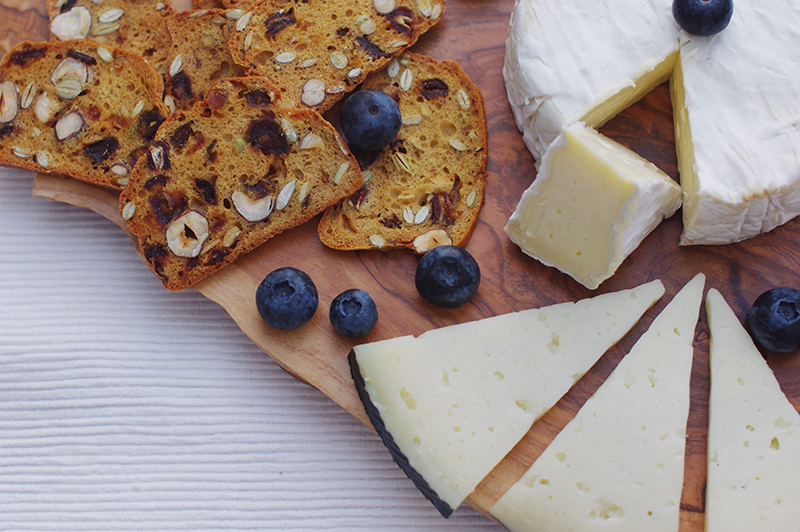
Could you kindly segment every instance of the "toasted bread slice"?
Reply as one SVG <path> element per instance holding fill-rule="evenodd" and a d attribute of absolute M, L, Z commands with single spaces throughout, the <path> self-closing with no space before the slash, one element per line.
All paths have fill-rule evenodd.
<path fill-rule="evenodd" d="M 398 103 L 404 122 L 394 142 L 378 152 L 356 153 L 365 181 L 357 193 L 327 210 L 319 223 L 319 235 L 324 245 L 341 250 L 407 248 L 423 253 L 432 247 L 445 244 L 464 245 L 474 227 L 484 198 L 488 140 L 483 99 L 479 90 L 455 62 L 445 61 L 440 63 L 429 57 L 408 52 L 395 60 L 385 69 L 368 77 L 362 87 L 381 90 L 392 96 Z"/>
<path fill-rule="evenodd" d="M 2 86 L 0 121 L 0 163 L 36 171 L 63 174 L 84 181 L 120 190 L 128 180 L 131 169 L 153 139 L 157 128 L 170 112 L 162 101 L 163 81 L 153 67 L 137 55 L 90 40 L 71 40 L 45 43 L 21 43 L 10 50 L 0 62 L 0 82 Z"/>
<path fill-rule="evenodd" d="M 204 278 L 283 231 L 303 223 L 341 199 L 354 193 L 363 182 L 357 164 L 331 124 L 314 111 L 307 109 L 288 109 L 275 102 L 277 88 L 262 77 L 245 77 L 221 80 L 213 87 L 204 101 L 185 111 L 178 111 L 162 124 L 148 153 L 135 167 L 128 185 L 120 196 L 121 215 L 138 239 L 143 257 L 169 290 L 181 290 Z"/>

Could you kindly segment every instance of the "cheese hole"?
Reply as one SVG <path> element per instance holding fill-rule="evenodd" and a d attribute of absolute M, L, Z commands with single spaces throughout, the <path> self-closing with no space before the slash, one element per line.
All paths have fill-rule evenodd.
<path fill-rule="evenodd" d="M 611 502 L 601 498 L 594 500 L 594 504 L 598 506 L 590 511 L 589 517 L 606 520 L 612 517 L 623 517 L 624 513 L 622 508 Z"/>
<path fill-rule="evenodd" d="M 515 401 L 516 405 L 522 410 L 527 413 L 528 411 L 528 405 L 529 407 L 528 401 L 523 399 L 520 399 Z"/>
<path fill-rule="evenodd" d="M 416 408 L 416 401 L 412 395 L 408 392 L 406 388 L 402 388 L 400 391 L 400 395 L 402 399 L 405 403 L 408 409 L 415 410 Z"/>
<path fill-rule="evenodd" d="M 548 349 L 550 350 L 551 354 L 555 354 L 559 350 L 559 346 L 560 338 L 557 334 L 552 334 L 550 340 L 548 344 Z"/>
<path fill-rule="evenodd" d="M 771 440 L 770 447 L 771 448 L 777 450 L 779 449 L 779 443 L 777 437 L 775 437 Z"/>

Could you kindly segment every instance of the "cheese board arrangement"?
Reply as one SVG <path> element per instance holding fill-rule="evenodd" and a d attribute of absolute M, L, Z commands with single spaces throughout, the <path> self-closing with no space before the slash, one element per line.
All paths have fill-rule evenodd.
<path fill-rule="evenodd" d="M 486 340 L 487 351 L 502 345 L 524 311 L 544 322 L 557 305 L 605 301 L 608 324 L 590 316 L 560 325 L 559 336 L 569 336 L 571 328 L 620 328 L 594 351 L 581 343 L 576 350 L 589 358 L 576 367 L 561 365 L 566 385 L 533 415 L 526 398 L 516 403 L 522 413 L 510 431 L 519 434 L 451 495 L 446 484 L 426 495 L 446 517 L 463 501 L 485 515 L 510 527 L 527 487 L 535 489 L 540 473 L 528 471 L 553 441 L 565 449 L 581 448 L 561 436 L 593 408 L 605 408 L 594 415 L 616 422 L 599 397 L 608 397 L 613 386 L 633 386 L 613 370 L 634 365 L 653 336 L 667 336 L 672 327 L 654 319 L 662 312 L 680 322 L 682 338 L 674 350 L 684 353 L 685 413 L 665 412 L 686 425 L 686 439 L 670 449 L 680 457 L 669 478 L 680 494 L 671 515 L 679 515 L 681 532 L 699 532 L 705 528 L 712 333 L 700 297 L 713 290 L 714 313 L 733 327 L 722 300 L 741 324 L 758 295 L 778 286 L 800 287 L 800 227 L 791 188 L 781 183 L 786 164 L 770 161 L 766 168 L 778 181 L 761 187 L 747 176 L 731 178 L 742 187 L 742 207 L 709 212 L 718 191 L 705 180 L 710 168 L 730 172 L 712 153 L 728 137 L 735 153 L 752 142 L 738 124 L 739 130 L 697 140 L 714 119 L 689 112 L 702 107 L 702 81 L 709 47 L 695 45 L 676 27 L 660 28 L 651 57 L 629 58 L 613 46 L 586 51 L 608 77 L 617 72 L 603 64 L 619 65 L 621 79 L 609 81 L 621 96 L 611 99 L 602 83 L 586 73 L 589 88 L 575 100 L 545 97 L 563 92 L 563 84 L 581 86 L 587 81 L 571 70 L 578 52 L 558 48 L 558 32 L 571 22 L 566 11 L 543 9 L 541 43 L 529 39 L 532 0 L 449 0 L 439 21 L 419 36 L 408 52 L 457 63 L 481 93 L 489 149 L 477 150 L 486 165 L 485 186 L 476 200 L 483 203 L 470 237 L 462 244 L 480 267 L 480 286 L 472 299 L 451 309 L 429 303 L 414 288 L 420 248 L 336 250 L 322 243 L 317 228 L 320 216 L 284 231 L 190 286 L 222 307 L 253 342 L 296 379 L 316 388 L 387 441 L 388 431 L 374 424 L 385 412 L 370 401 L 369 382 L 380 382 L 380 363 L 367 370 L 371 351 L 428 349 L 447 357 L 447 331 L 468 331 Z M 590 174 L 608 162 L 606 195 L 553 194 L 552 202 L 574 202 L 570 216 L 589 216 L 580 227 L 596 224 L 585 239 L 603 243 L 625 233 L 625 246 L 590 264 L 594 247 L 581 248 L 581 259 L 564 262 L 538 252 L 534 237 L 546 232 L 519 200 L 533 201 L 551 189 L 528 190 L 539 172 L 559 190 L 562 169 L 577 159 Z M 321 307 L 304 325 L 287 331 L 265 324 L 256 307 L 256 291 L 267 274 L 284 266 L 301 269 L 314 281 Z M 89 209 L 115 223 L 136 242 L 118 189 L 42 172 L 32 182 L 33 195 Z M 371 332 L 358 338 L 338 334 L 330 322 L 326 308 L 338 294 L 352 287 L 366 291 L 375 302 L 380 317 Z M 45 6 L 17 0 L 3 0 L 2 53 L 24 41 L 48 41 L 50 26 Z M 762 351 L 790 405 L 800 408 L 800 355 Z M 572 238 L 566 218 L 556 216 L 549 227 L 555 248 Z M 563 79 L 548 79 L 549 66 L 539 71 L 525 62 L 533 57 L 556 64 L 563 57 Z M 415 369 L 430 363 L 426 375 L 448 364 L 432 357 L 391 373 L 415 379 Z M 566 482 L 578 482 L 606 471 L 579 461 Z M 667 1 L 652 1 L 653 13 L 630 15 L 646 21 L 630 33 L 647 33 L 647 18 L 662 17 Z M 767 81 L 764 100 L 771 113 L 783 112 L 772 80 Z M 740 74 L 759 54 L 743 58 L 718 55 Z M 397 432 L 398 448 L 388 445 L 402 468 L 408 461 L 398 449 L 415 442 L 413 433 L 405 444 Z M 424 470 L 405 468 L 422 492 L 429 488 Z M 623 188 L 634 199 L 615 207 L 607 198 Z M 603 519 L 621 517 L 620 508 L 609 502 L 597 514 Z M 717 110 L 740 105 L 735 93 L 715 105 Z M 336 125 L 340 107 L 332 103 L 323 116 Z M 167 169 L 150 151 L 151 173 Z M 192 115 L 197 122 L 220 106 L 207 99 L 207 114 Z M 673 116 L 674 101 L 681 101 L 687 116 Z M 651 177 L 639 191 L 635 176 L 644 172 Z M 793 114 L 780 121 L 786 131 L 794 131 Z M 556 336 L 547 336 L 550 353 L 559 351 Z M 756 136 L 791 136 L 762 128 Z M 619 294 L 635 294 L 639 307 L 628 303 Z M 645 161 L 632 172 L 624 169 L 630 160 Z M 501 381 L 514 371 L 506 368 L 494 372 Z M 739 22 L 733 18 L 731 36 L 740 36 Z M 351 166 L 338 160 L 335 166 L 345 175 Z M 750 99 L 741 119 L 761 101 Z M 541 80 L 542 86 L 530 88 L 530 78 Z M 690 311 L 669 305 L 673 298 Z M 539 465 L 558 472 L 558 463 Z M 695 169 L 690 154 L 703 160 Z M 683 176 L 683 213 L 679 208 Z M 530 119 L 539 112 L 548 120 Z M 617 321 L 623 310 L 632 316 Z M 449 142 L 458 152 L 464 144 Z"/>

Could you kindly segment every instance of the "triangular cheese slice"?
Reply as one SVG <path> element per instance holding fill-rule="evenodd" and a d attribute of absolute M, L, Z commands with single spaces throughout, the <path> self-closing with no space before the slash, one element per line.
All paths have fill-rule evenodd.
<path fill-rule="evenodd" d="M 358 391 L 373 424 L 397 462 L 444 516 L 448 516 L 528 431 L 532 424 L 557 402 L 606 350 L 622 338 L 664 291 L 660 280 L 633 289 L 605 294 L 589 299 L 503 315 L 428 331 L 416 338 L 408 336 L 357 346 L 348 356 Z"/>
<path fill-rule="evenodd" d="M 603 384 L 545 450 L 518 482 L 509 489 L 491 510 L 492 515 L 511 531 L 556 531 L 677 532 L 679 524 L 680 500 L 683 481 L 685 441 L 690 397 L 690 380 L 693 355 L 693 340 L 705 279 L 700 273 L 682 289 L 662 312 Z"/>
<path fill-rule="evenodd" d="M 710 358 L 711 386 L 709 406 L 708 471 L 706 493 L 706 532 L 800 531 L 800 415 L 783 393 L 771 370 L 751 339 L 719 292 L 710 289 L 706 302 L 710 331 Z"/>

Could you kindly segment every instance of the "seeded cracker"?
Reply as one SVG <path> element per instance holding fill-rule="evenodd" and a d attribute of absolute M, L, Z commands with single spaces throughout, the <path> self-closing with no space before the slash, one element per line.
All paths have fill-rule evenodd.
<path fill-rule="evenodd" d="M 9 50 L 0 63 L 0 164 L 20 167 L 35 171 L 62 174 L 84 181 L 120 190 L 129 178 L 130 171 L 155 134 L 157 127 L 170 112 L 161 100 L 164 85 L 157 72 L 139 56 L 89 40 L 73 40 L 48 43 L 22 43 Z"/>
<path fill-rule="evenodd" d="M 433 247 L 446 244 L 464 245 L 474 228 L 483 200 L 486 177 L 487 135 L 484 105 L 481 93 L 457 64 L 451 61 L 437 62 L 429 57 L 407 52 L 393 60 L 386 69 L 368 76 L 362 88 L 383 90 L 397 101 L 403 118 L 403 124 L 394 142 L 379 151 L 356 154 L 365 182 L 356 193 L 325 212 L 319 224 L 319 235 L 324 245 L 341 250 L 407 248 L 423 253 Z"/>
<path fill-rule="evenodd" d="M 261 76 L 220 80 L 204 100 L 189 110 L 176 112 L 160 127 L 147 155 L 140 160 L 120 198 L 121 215 L 138 238 L 142 255 L 169 290 L 182 290 L 219 269 L 283 231 L 305 222 L 342 198 L 353 194 L 362 181 L 356 162 L 332 126 L 313 110 L 281 108 L 275 101 L 276 88 Z"/>
<path fill-rule="evenodd" d="M 166 60 L 165 78 L 165 100 L 171 107 L 179 109 L 188 109 L 195 103 L 204 99 L 211 87 L 221 78 L 240 77 L 243 73 L 241 68 L 234 63 L 227 44 L 231 31 L 241 13 L 237 10 L 210 9 L 182 12 L 169 17 L 167 24 L 172 44 Z"/>
<path fill-rule="evenodd" d="M 191 0 L 191 6 L 193 10 L 210 9 L 223 9 L 224 6 L 220 0 Z"/>
<path fill-rule="evenodd" d="M 173 14 L 174 10 L 168 0 L 45 0 L 45 5 L 50 21 L 51 40 L 90 39 L 140 55 L 163 74 L 166 55 L 170 45 L 170 41 L 166 26 L 166 19 Z"/>
<path fill-rule="evenodd" d="M 370 72 L 377 71 L 415 42 L 419 36 L 440 20 L 444 10 L 444 0 L 369 0 L 362 2 L 347 0 L 309 0 L 305 2 L 286 0 L 266 0 L 250 6 L 230 5 L 243 10 L 229 43 L 234 60 L 250 74 L 266 76 L 281 89 L 283 103 L 297 107 L 309 107 L 321 112 L 327 110 L 347 92 L 353 90 Z"/>

